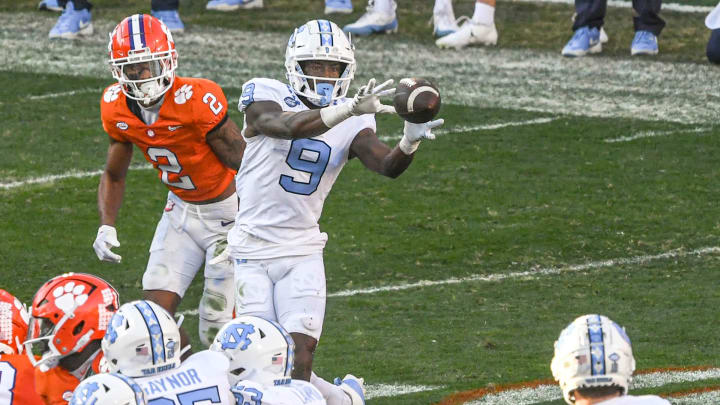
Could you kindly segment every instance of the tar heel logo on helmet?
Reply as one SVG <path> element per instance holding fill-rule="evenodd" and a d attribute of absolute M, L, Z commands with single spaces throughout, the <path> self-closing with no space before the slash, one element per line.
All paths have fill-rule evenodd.
<path fill-rule="evenodd" d="M 248 337 L 248 335 L 255 333 L 255 329 L 253 325 L 241 323 L 232 325 L 224 331 L 220 342 L 222 350 L 235 349 L 239 346 L 239 350 L 246 350 L 247 348 L 252 342 Z"/>

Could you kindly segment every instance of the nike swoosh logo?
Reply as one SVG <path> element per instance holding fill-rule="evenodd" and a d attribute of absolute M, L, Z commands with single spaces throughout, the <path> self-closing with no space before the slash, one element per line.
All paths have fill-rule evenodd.
<path fill-rule="evenodd" d="M 168 126 L 168 130 L 173 131 L 174 131 L 182 127 L 182 125 L 177 125 L 179 126 Z"/>
<path fill-rule="evenodd" d="M 221 226 L 223 226 L 223 227 L 231 224 L 235 222 L 234 220 L 232 221 L 221 221 Z"/>

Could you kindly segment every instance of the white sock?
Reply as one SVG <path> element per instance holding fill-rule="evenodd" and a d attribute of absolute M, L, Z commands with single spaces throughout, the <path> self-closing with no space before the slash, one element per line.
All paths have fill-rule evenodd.
<path fill-rule="evenodd" d="M 473 16 L 471 20 L 475 23 L 486 25 L 492 25 L 494 22 L 494 14 L 495 8 L 487 4 L 480 2 L 476 2 Z"/>
<path fill-rule="evenodd" d="M 396 5 L 394 0 L 374 0 L 374 10 L 383 14 L 388 15 L 395 15 Z"/>
<path fill-rule="evenodd" d="M 433 14 L 439 14 L 445 12 L 445 10 L 452 10 L 452 1 L 450 0 L 435 0 L 435 2 L 433 10 Z"/>
<path fill-rule="evenodd" d="M 328 405 L 351 405 L 350 397 L 338 386 L 331 383 L 319 377 L 313 372 L 311 374 L 310 383 L 316 387 L 321 393 L 325 399 Z"/>

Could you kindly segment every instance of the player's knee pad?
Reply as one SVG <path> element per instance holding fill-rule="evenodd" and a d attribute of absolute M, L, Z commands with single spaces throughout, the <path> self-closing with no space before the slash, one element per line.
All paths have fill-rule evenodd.
<path fill-rule="evenodd" d="M 223 279 L 205 279 L 205 287 L 198 307 L 199 319 L 199 334 L 201 342 L 205 345 L 209 346 L 219 329 L 227 322 L 232 319 L 235 299 L 234 294 L 234 283 L 232 278 L 227 278 Z"/>

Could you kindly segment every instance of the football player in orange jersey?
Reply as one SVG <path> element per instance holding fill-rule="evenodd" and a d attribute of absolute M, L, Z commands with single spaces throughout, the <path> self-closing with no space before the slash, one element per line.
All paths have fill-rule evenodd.
<path fill-rule="evenodd" d="M 93 275 L 80 273 L 67 273 L 47 281 L 35 294 L 30 312 L 29 330 L 24 345 L 27 357 L 34 367 L 35 389 L 42 399 L 42 403 L 49 405 L 66 405 L 70 399 L 75 388 L 84 378 L 100 371 L 100 362 L 102 358 L 101 340 L 104 336 L 112 316 L 119 308 L 118 295 L 115 289 L 102 279 Z"/>
<path fill-rule="evenodd" d="M 209 260 L 224 250 L 226 237 L 238 208 L 234 177 L 242 159 L 245 143 L 236 124 L 227 115 L 227 100 L 220 87 L 210 80 L 175 76 L 177 54 L 171 33 L 161 21 L 149 15 L 137 14 L 126 18 L 112 31 L 108 47 L 113 77 L 119 82 L 105 89 L 101 102 L 102 124 L 110 139 L 106 168 L 99 183 L 98 202 L 101 225 L 93 246 L 99 259 L 119 263 L 122 257 L 110 250 L 119 246 L 115 224 L 124 193 L 126 176 L 131 160 L 134 143 L 157 170 L 159 179 L 169 190 L 167 202 L 150 247 L 150 256 L 142 281 L 145 298 L 155 302 L 173 314 L 198 270 L 204 264 L 205 285 L 199 308 L 199 329 L 201 342 L 209 345 L 218 329 L 232 318 L 234 303 L 233 269 L 229 263 L 208 264 Z M 188 343 L 187 334 L 183 330 L 183 346 Z"/>
<path fill-rule="evenodd" d="M 35 388 L 33 367 L 26 355 L 22 353 L 24 348 L 22 343 L 27 335 L 29 316 L 25 308 L 16 297 L 4 290 L 0 289 L 0 404 L 6 405 L 33 405 L 41 403 L 41 399 L 36 392 Z"/>

